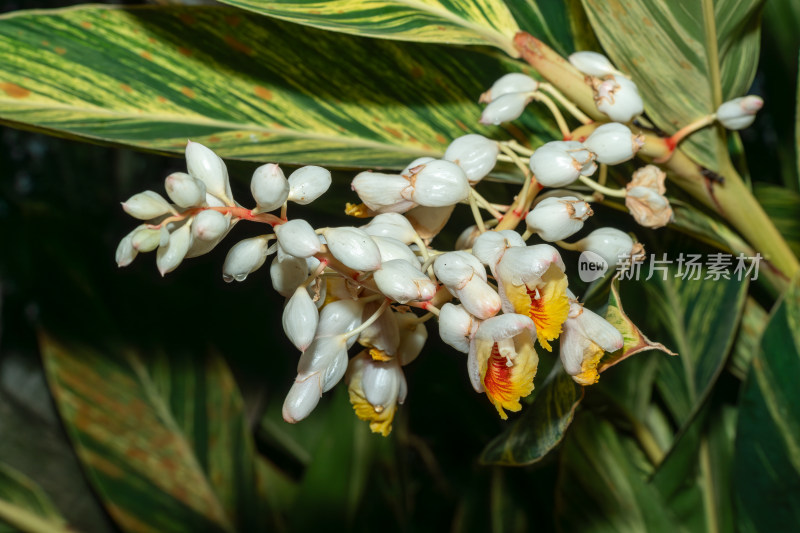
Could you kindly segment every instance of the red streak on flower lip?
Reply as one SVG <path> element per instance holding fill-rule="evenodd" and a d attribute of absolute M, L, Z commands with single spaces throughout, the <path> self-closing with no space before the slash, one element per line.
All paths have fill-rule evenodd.
<path fill-rule="evenodd" d="M 507 366 L 506 358 L 500 355 L 497 343 L 493 343 L 491 354 L 487 364 L 487 369 L 484 378 L 484 386 L 491 396 L 504 401 L 510 399 L 511 388 L 511 367 Z"/>

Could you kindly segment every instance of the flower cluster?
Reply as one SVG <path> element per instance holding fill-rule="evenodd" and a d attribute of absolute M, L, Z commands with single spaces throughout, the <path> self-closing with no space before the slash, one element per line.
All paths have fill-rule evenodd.
<path fill-rule="evenodd" d="M 190 141 L 186 149 L 187 172 L 166 177 L 167 200 L 151 190 L 135 195 L 123 204 L 124 211 L 145 222 L 123 238 L 116 252 L 119 266 L 129 265 L 139 252 L 156 251 L 156 263 L 162 275 L 175 269 L 183 259 L 210 252 L 240 220 L 266 223 L 272 231 L 240 241 L 230 249 L 222 267 L 225 281 L 243 281 L 275 254 L 268 269 L 273 288 L 286 299 L 281 322 L 286 335 L 300 353 L 296 376 L 283 404 L 283 419 L 293 423 L 308 417 L 325 393 L 344 378 L 356 416 L 368 422 L 373 431 L 388 435 L 397 407 L 405 401 L 408 390 L 403 367 L 418 358 L 428 337 L 426 321 L 435 317 L 442 341 L 467 355 L 467 375 L 476 391 L 485 394 L 503 419 L 521 408 L 520 400 L 532 392 L 539 359 L 537 348 L 550 352 L 557 341 L 564 370 L 578 383 L 589 386 L 599 379 L 598 366 L 604 354 L 622 349 L 623 335 L 602 317 L 584 307 L 570 290 L 564 262 L 558 248 L 595 252 L 612 265 L 638 257 L 642 248 L 625 231 L 601 226 L 573 244 L 563 242 L 580 231 L 593 212 L 589 202 L 602 201 L 606 196 L 622 198 L 638 223 L 652 228 L 667 225 L 672 215 L 664 184 L 666 174 L 653 164 L 637 170 L 625 188 L 606 188 L 607 167 L 631 160 L 645 141 L 627 125 L 644 110 L 635 84 L 597 53 L 579 53 L 571 57 L 595 92 L 596 107 L 613 121 L 596 126 L 586 138 L 548 142 L 534 151 L 514 141 L 495 141 L 474 133 L 453 140 L 441 159 L 417 158 L 399 173 L 361 172 L 350 183 L 361 203 L 347 205 L 346 213 L 368 221 L 358 226 L 314 227 L 304 218 L 289 218 L 289 203 L 307 205 L 325 193 L 332 183 L 330 171 L 313 165 L 299 168 L 287 178 L 278 164 L 265 164 L 254 171 L 250 188 L 256 207 L 246 209 L 234 200 L 224 162 L 208 148 Z M 520 116 L 531 101 L 542 101 L 555 113 L 558 124 L 566 123 L 552 99 L 572 110 L 558 90 L 517 72 L 500 78 L 480 99 L 487 104 L 480 122 L 496 124 Z M 523 186 L 510 205 L 489 202 L 474 189 L 500 162 L 515 164 L 524 176 Z M 476 223 L 464 231 L 451 251 L 430 246 L 458 204 L 468 204 Z M 748 112 L 756 106 L 749 100 L 719 110 L 719 119 L 736 122 L 735 110 Z M 572 112 L 579 121 L 588 124 L 585 116 Z M 360 347 L 356 356 L 348 355 L 357 343 Z M 540 195 L 543 187 L 558 188 Z M 524 220 L 524 233 L 515 231 Z"/>

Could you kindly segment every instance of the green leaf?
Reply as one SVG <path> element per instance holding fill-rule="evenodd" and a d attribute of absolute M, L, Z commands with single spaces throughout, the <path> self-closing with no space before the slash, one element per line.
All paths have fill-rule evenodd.
<path fill-rule="evenodd" d="M 676 276 L 676 270 L 671 268 L 665 273 L 655 272 L 652 278 L 643 284 L 648 294 L 652 319 L 659 324 L 670 345 L 675 348 L 680 357 L 661 358 L 657 386 L 675 420 L 680 424 L 684 424 L 694 416 L 709 394 L 724 365 L 733 340 L 746 297 L 748 284 L 746 279 L 739 281 L 734 274 L 730 279 L 692 279 L 690 274 L 684 279 Z M 707 277 L 707 272 L 702 270 L 699 277 Z"/>
<path fill-rule="evenodd" d="M 482 463 L 504 465 L 528 465 L 539 461 L 560 443 L 573 418 L 575 410 L 583 397 L 583 387 L 575 383 L 571 377 L 565 373 L 560 365 L 556 365 L 536 395 L 532 403 L 526 406 L 522 415 L 509 429 L 489 443 L 483 451 L 481 457 Z"/>
<path fill-rule="evenodd" d="M 481 112 L 477 97 L 500 75 L 526 67 L 487 49 L 442 49 L 434 46 L 365 39 L 293 25 L 224 7 L 145 7 L 126 9 L 93 6 L 54 11 L 20 12 L 0 18 L 0 120 L 64 136 L 84 138 L 162 152 L 183 152 L 187 137 L 207 145 L 224 157 L 297 164 L 315 164 L 340 167 L 402 168 L 415 157 L 440 155 L 451 140 L 468 132 L 527 141 L 529 131 L 533 143 L 558 137 L 552 121 L 542 118 L 547 111 L 538 107 L 507 131 L 476 125 Z"/>
<path fill-rule="evenodd" d="M 631 74 L 643 98 L 647 114 L 657 127 L 671 134 L 680 128 L 716 110 L 722 101 L 743 95 L 751 85 L 758 64 L 761 9 L 765 0 L 718 0 L 713 3 L 714 24 L 706 24 L 703 5 L 712 0 L 583 0 L 586 11 L 600 42 L 609 56 L 619 68 Z M 712 127 L 691 135 L 680 146 L 700 164 L 712 170 L 719 170 L 718 151 L 723 149 Z M 716 38 L 709 36 L 717 44 L 719 61 L 719 78 L 715 78 L 710 63 L 706 31 L 712 26 L 716 27 Z"/>
<path fill-rule="evenodd" d="M 756 198 L 770 216 L 777 229 L 786 240 L 793 252 L 800 257 L 800 193 L 783 187 L 756 182 L 754 191 Z"/>
<path fill-rule="evenodd" d="M 102 351 L 84 345 L 64 344 L 42 333 L 40 343 L 49 383 L 64 424 L 90 480 L 118 526 L 126 531 L 143 532 L 185 529 L 208 531 L 261 530 L 263 517 L 256 505 L 257 499 L 253 446 L 243 413 L 242 402 L 235 384 L 224 362 L 217 356 L 156 355 L 147 360 L 132 352 Z"/>
<path fill-rule="evenodd" d="M 744 380 L 749 370 L 751 362 L 758 352 L 761 339 L 768 320 L 768 313 L 751 297 L 747 297 L 741 321 L 734 346 L 727 368 L 739 379 Z"/>
<path fill-rule="evenodd" d="M 741 393 L 739 417 L 735 444 L 734 479 L 739 515 L 757 531 L 783 531 L 791 524 L 800 523 L 800 412 L 800 390 L 797 386 L 797 377 L 800 373 L 800 289 L 795 281 L 772 314 L 762 339 L 759 353 L 754 359 Z"/>
<path fill-rule="evenodd" d="M 680 200 L 670 199 L 674 214 L 674 218 L 669 227 L 687 234 L 718 249 L 726 251 L 749 249 L 748 244 L 735 232 L 721 220 L 710 216 L 693 206 L 686 204 Z"/>
<path fill-rule="evenodd" d="M 564 443 L 561 465 L 562 469 L 557 492 L 556 518 L 562 531 L 601 532 L 671 532 L 683 530 L 656 489 L 645 481 L 643 473 L 637 465 L 646 461 L 636 446 L 621 437 L 612 425 L 586 411 L 575 422 Z"/>
<path fill-rule="evenodd" d="M 39 531 L 66 532 L 65 521 L 50 499 L 39 486 L 20 472 L 0 462 L 0 532 L 22 531 L 33 530 L 35 526 Z M 5 527 L 3 523 L 7 524 L 10 528 Z"/>
<path fill-rule="evenodd" d="M 604 318 L 622 334 L 624 342 L 621 349 L 612 353 L 605 353 L 598 364 L 598 372 L 602 372 L 622 361 L 643 351 L 652 350 L 658 350 L 673 356 L 677 355 L 662 344 L 650 341 L 624 312 L 619 294 L 619 281 L 616 276 L 611 283 L 608 305 Z"/>
<path fill-rule="evenodd" d="M 506 0 L 506 4 L 513 16 L 520 25 L 521 29 L 541 40 L 561 54 L 566 55 L 573 51 L 572 36 L 570 30 L 570 14 L 569 9 L 565 2 L 560 1 L 534 0 Z"/>
<path fill-rule="evenodd" d="M 256 12 L 260 14 L 326 30 L 376 38 L 421 42 L 496 46 L 514 57 L 518 56 L 512 41 L 519 28 L 502 0 L 323 0 L 222 0 L 225 3 Z"/>

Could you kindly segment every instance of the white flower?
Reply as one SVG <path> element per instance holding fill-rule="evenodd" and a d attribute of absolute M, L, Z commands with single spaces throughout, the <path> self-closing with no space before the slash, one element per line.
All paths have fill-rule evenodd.
<path fill-rule="evenodd" d="M 206 194 L 206 188 L 203 182 L 183 172 L 176 172 L 169 175 L 165 180 L 165 188 L 170 199 L 177 205 L 183 208 L 204 205 Z"/>
<path fill-rule="evenodd" d="M 309 274 L 309 270 L 306 259 L 287 254 L 279 245 L 277 254 L 270 267 L 270 276 L 273 287 L 278 293 L 287 298 L 291 296 L 299 285 L 305 281 Z"/>
<path fill-rule="evenodd" d="M 381 262 L 384 262 L 396 259 L 404 260 L 415 266 L 416 268 L 420 269 L 421 265 L 419 260 L 415 253 L 405 244 L 397 239 L 390 237 L 373 236 L 372 239 L 379 249 Z"/>
<path fill-rule="evenodd" d="M 416 205 L 414 202 L 404 197 L 403 193 L 409 186 L 409 181 L 403 175 L 389 174 L 367 171 L 359 173 L 353 180 L 351 186 L 364 204 L 371 210 L 378 213 L 403 213 Z"/>
<path fill-rule="evenodd" d="M 536 150 L 530 159 L 530 167 L 538 182 L 545 187 L 561 187 L 569 185 L 583 175 L 587 176 L 593 174 L 597 167 L 594 161 L 595 156 L 580 143 L 576 141 L 553 141 L 547 143 Z"/>
<path fill-rule="evenodd" d="M 583 226 L 584 221 L 594 213 L 588 203 L 573 196 L 548 197 L 537 204 L 528 214 L 525 219 L 528 229 L 532 232 L 538 234 L 541 239 L 550 242 L 563 240 L 578 232 Z"/>
<path fill-rule="evenodd" d="M 410 170 L 408 174 L 402 176 L 408 180 L 409 186 L 401 192 L 404 198 L 419 205 L 431 207 L 440 207 L 449 206 L 464 200 L 469 196 L 470 186 L 466 174 L 458 165 L 449 161 L 441 160 L 436 160 L 416 167 Z"/>
<path fill-rule="evenodd" d="M 364 271 L 374 271 L 381 267 L 381 255 L 378 247 L 367 233 L 360 229 L 352 227 L 340 227 L 338 228 L 328 228 L 322 231 L 327 243 L 328 248 L 333 256 L 346 266 L 355 270 Z"/>
<path fill-rule="evenodd" d="M 448 147 L 444 155 L 444 159 L 456 163 L 464 170 L 471 185 L 475 184 L 489 174 L 496 164 L 499 150 L 498 142 L 476 134 L 468 134 L 455 139 Z"/>
<path fill-rule="evenodd" d="M 405 167 L 400 173 L 402 175 L 408 174 L 413 169 L 422 165 L 435 161 L 436 159 L 432 157 L 427 156 L 421 157 L 414 160 Z"/>
<path fill-rule="evenodd" d="M 280 207 L 286 202 L 289 195 L 289 183 L 279 165 L 270 163 L 261 166 L 256 169 L 253 174 L 250 185 L 251 193 L 257 204 L 259 209 L 264 212 L 272 211 Z"/>
<path fill-rule="evenodd" d="M 584 141 L 583 145 L 596 155 L 596 160 L 601 163 L 612 165 L 631 160 L 644 143 L 644 137 L 639 135 L 634 136 L 628 127 L 623 124 L 614 122 L 601 125 Z"/>
<path fill-rule="evenodd" d="M 313 340 L 316 332 L 319 319 L 319 314 L 317 308 L 305 287 L 300 286 L 296 290 L 285 306 L 282 315 L 282 324 L 284 331 L 291 342 L 301 351 L 305 351 Z"/>
<path fill-rule="evenodd" d="M 296 257 L 306 258 L 318 253 L 321 249 L 321 244 L 318 237 L 313 228 L 308 222 L 302 219 L 294 219 L 285 223 L 275 226 L 274 230 L 277 237 L 278 241 L 285 252 Z"/>
<path fill-rule="evenodd" d="M 502 95 L 493 99 L 486 107 L 483 112 L 479 121 L 481 124 L 490 125 L 499 125 L 504 122 L 508 122 L 520 118 L 531 98 L 528 93 L 515 92 Z"/>
<path fill-rule="evenodd" d="M 421 352 L 427 340 L 428 334 L 424 323 L 419 321 L 414 313 L 408 312 L 397 312 L 395 316 L 398 326 L 400 334 L 400 342 L 398 346 L 396 356 L 401 366 L 405 366 L 415 360 Z"/>
<path fill-rule="evenodd" d="M 154 250 L 161 245 L 163 234 L 160 229 L 150 229 L 145 224 L 137 228 L 132 234 L 132 242 L 133 248 L 139 252 L 149 252 Z"/>
<path fill-rule="evenodd" d="M 644 108 L 642 99 L 634 82 L 624 76 L 615 75 L 594 85 L 594 100 L 599 111 L 607 115 L 612 121 L 621 122 L 628 122 L 643 113 Z"/>
<path fill-rule="evenodd" d="M 508 248 L 515 247 L 524 247 L 526 243 L 519 234 L 512 230 L 502 230 L 500 231 L 487 231 L 476 238 L 473 244 L 472 253 L 484 264 L 490 267 L 493 273 L 495 267 Z"/>
<path fill-rule="evenodd" d="M 350 362 L 346 377 L 348 384 L 350 400 L 357 416 L 361 419 L 369 422 L 371 431 L 387 437 L 391 431 L 394 415 L 398 404 L 402 404 L 405 400 L 407 392 L 407 384 L 402 370 L 397 360 L 383 361 L 376 361 L 365 352 L 353 358 Z"/>
<path fill-rule="evenodd" d="M 198 143 L 189 141 L 185 151 L 188 173 L 205 184 L 207 192 L 217 197 L 227 205 L 233 205 L 232 195 L 226 166 L 222 160 L 210 149 Z"/>
<path fill-rule="evenodd" d="M 436 284 L 417 268 L 401 258 L 382 263 L 382 268 L 374 273 L 374 279 L 380 291 L 389 298 L 401 303 L 407 303 L 411 301 L 428 301 L 436 294 Z"/>
<path fill-rule="evenodd" d="M 360 228 L 371 236 L 390 237 L 396 239 L 406 244 L 414 242 L 416 234 L 412 225 L 402 214 L 396 213 L 382 213 L 377 215 L 368 223 Z"/>
<path fill-rule="evenodd" d="M 468 354 L 470 341 L 480 323 L 478 319 L 471 315 L 460 305 L 455 305 L 451 303 L 446 303 L 440 310 L 439 321 L 439 331 L 442 341 L 459 351 Z"/>
<path fill-rule="evenodd" d="M 581 51 L 571 54 L 568 59 L 570 63 L 574 66 L 582 73 L 591 76 L 602 78 L 609 75 L 617 74 L 618 72 L 613 66 L 607 57 L 599 53 L 591 51 Z"/>
<path fill-rule="evenodd" d="M 478 101 L 481 103 L 489 103 L 498 98 L 506 94 L 532 92 L 538 90 L 539 86 L 539 82 L 527 75 L 520 73 L 510 73 L 503 76 L 496 81 L 489 90 L 483 93 Z"/>
<path fill-rule="evenodd" d="M 290 188 L 288 199 L 293 202 L 302 205 L 306 205 L 314 201 L 327 191 L 331 184 L 332 180 L 330 171 L 324 168 L 317 166 L 304 166 L 293 172 L 289 177 L 288 181 Z"/>
<path fill-rule="evenodd" d="M 597 367 L 605 352 L 613 352 L 623 347 L 624 341 L 622 334 L 607 321 L 593 312 L 585 308 L 578 302 L 572 300 L 568 317 L 564 324 L 560 344 L 560 357 L 565 370 L 578 383 L 582 385 L 590 385 L 596 382 L 599 378 Z"/>
<path fill-rule="evenodd" d="M 468 312 L 480 319 L 486 319 L 498 313 L 501 307 L 501 300 L 498 294 L 487 282 L 487 278 L 484 266 L 473 254 L 461 251 L 449 252 L 439 255 L 434 263 L 434 271 L 437 277 L 453 295 L 457 297 Z"/>
<path fill-rule="evenodd" d="M 393 311 L 387 309 L 379 315 L 376 320 L 363 330 L 358 337 L 358 343 L 365 347 L 370 349 L 370 354 L 377 359 L 386 359 L 396 355 L 400 340 L 400 333 L 398 324 Z M 381 302 L 369 302 L 364 307 L 362 313 L 362 320 L 365 321 L 375 314 L 381 306 Z"/>
<path fill-rule="evenodd" d="M 608 263 L 609 267 L 613 267 L 620 263 L 623 259 L 630 257 L 634 248 L 634 242 L 628 234 L 614 228 L 608 227 L 603 227 L 595 230 L 575 244 L 578 249 L 582 251 L 590 251 L 599 255 Z"/>
<path fill-rule="evenodd" d="M 754 95 L 749 96 L 740 97 L 721 104 L 716 113 L 717 120 L 726 128 L 732 130 L 739 130 L 748 127 L 754 122 L 756 113 L 763 107 L 763 99 Z"/>
<path fill-rule="evenodd" d="M 283 405 L 282 412 L 283 419 L 289 423 L 295 423 L 306 418 L 313 410 L 317 406 L 322 395 L 322 390 L 321 375 L 317 373 L 307 375 L 298 376 L 289 391 Z"/>
<path fill-rule="evenodd" d="M 205 210 L 195 215 L 192 227 L 192 234 L 197 239 L 205 241 L 214 241 L 221 238 L 229 228 L 230 224 L 230 216 L 227 216 L 217 211 L 211 210 Z"/>
<path fill-rule="evenodd" d="M 127 213 L 135 218 L 142 220 L 148 220 L 174 212 L 172 206 L 160 195 L 153 191 L 148 190 L 131 196 L 126 202 L 122 203 L 123 210 Z"/>
<path fill-rule="evenodd" d="M 454 210 L 455 206 L 450 204 L 450 206 L 438 207 L 417 206 L 405 213 L 405 216 L 412 225 L 414 229 L 421 239 L 426 240 L 432 239 L 441 231 L 448 221 Z"/>
<path fill-rule="evenodd" d="M 329 303 L 322 308 L 319 317 L 319 322 L 317 330 L 317 337 L 324 337 L 344 334 L 360 326 L 363 321 L 362 317 L 365 304 L 357 300 L 338 300 Z M 350 348 L 358 339 L 354 336 L 347 338 L 347 347 Z"/>
<path fill-rule="evenodd" d="M 245 280 L 249 274 L 259 269 L 264 263 L 268 254 L 269 242 L 267 235 L 261 235 L 256 237 L 245 239 L 239 242 L 232 247 L 228 253 L 223 265 L 223 278 L 227 283 L 235 280 L 240 282 Z"/>
<path fill-rule="evenodd" d="M 133 247 L 132 238 L 136 231 L 143 226 L 139 226 L 123 238 L 120 242 L 116 250 L 115 259 L 119 267 L 124 267 L 130 265 L 138 254 L 138 250 Z"/>
<path fill-rule="evenodd" d="M 156 263 L 158 269 L 162 276 L 178 267 L 186 255 L 192 243 L 191 226 L 188 222 L 170 233 L 168 243 L 159 247 L 157 251 Z"/>

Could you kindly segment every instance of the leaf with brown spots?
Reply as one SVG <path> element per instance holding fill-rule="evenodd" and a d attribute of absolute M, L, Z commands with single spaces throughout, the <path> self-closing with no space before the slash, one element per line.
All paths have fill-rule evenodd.
<path fill-rule="evenodd" d="M 152 6 L 126 9 L 92 6 L 62 10 L 13 13 L 0 19 L 0 121 L 60 135 L 142 148 L 150 151 L 181 153 L 188 138 L 208 145 L 222 157 L 293 164 L 312 164 L 343 168 L 402 168 L 420 156 L 441 156 L 450 141 L 468 132 L 502 139 L 519 130 L 534 147 L 560 136 L 545 108 L 532 105 L 512 129 L 478 125 L 482 109 L 477 97 L 504 73 L 528 68 L 487 47 L 453 48 L 363 38 L 312 29 L 220 6 Z M 51 48 L 41 48 L 42 35 L 46 35 Z M 234 30 L 229 24 L 230 16 L 239 22 Z M 80 24 L 92 22 L 87 30 Z"/>
<path fill-rule="evenodd" d="M 48 381 L 64 425 L 90 480 L 114 520 L 123 530 L 132 532 L 257 530 L 263 526 L 263 516 L 258 510 L 253 444 L 243 414 L 242 402 L 230 372 L 222 359 L 215 355 L 156 354 L 146 359 L 129 351 L 100 351 L 84 345 L 67 344 L 41 333 L 40 343 Z"/>

